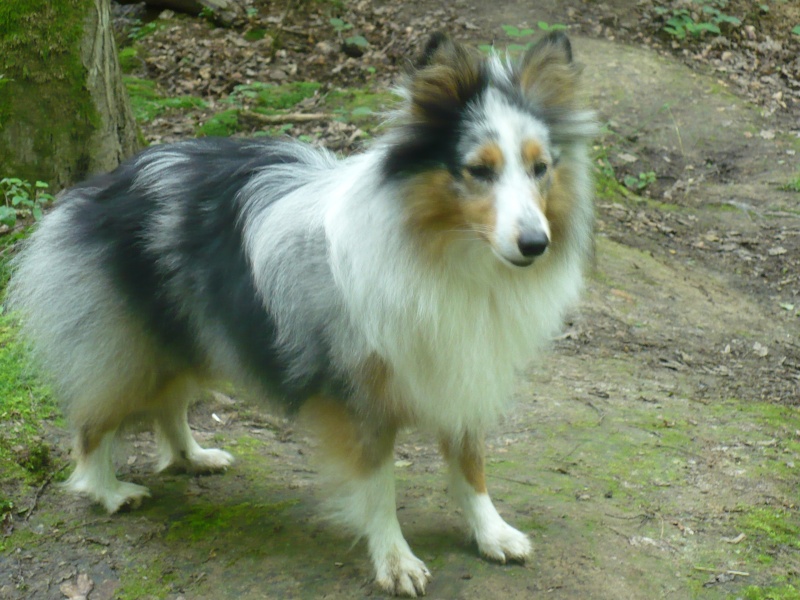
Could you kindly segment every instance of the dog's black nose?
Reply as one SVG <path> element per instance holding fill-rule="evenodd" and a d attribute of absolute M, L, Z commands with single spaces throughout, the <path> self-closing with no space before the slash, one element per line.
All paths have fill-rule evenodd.
<path fill-rule="evenodd" d="M 534 231 L 532 232 L 526 232 L 521 234 L 518 239 L 518 247 L 522 255 L 529 258 L 542 255 L 545 251 L 549 243 L 549 239 L 545 232 L 541 231 Z"/>

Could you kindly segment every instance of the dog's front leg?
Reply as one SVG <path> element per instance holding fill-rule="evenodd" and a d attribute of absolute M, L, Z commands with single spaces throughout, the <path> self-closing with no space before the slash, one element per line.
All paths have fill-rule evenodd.
<path fill-rule="evenodd" d="M 481 554 L 490 559 L 503 563 L 510 560 L 523 562 L 531 552 L 531 544 L 527 536 L 506 523 L 496 510 L 488 494 L 485 478 L 484 465 L 484 444 L 481 436 L 468 432 L 459 439 L 442 437 L 440 443 L 443 454 L 448 462 L 450 475 L 450 491 L 462 510 Z"/>
<path fill-rule="evenodd" d="M 315 398 L 307 403 L 304 412 L 322 443 L 321 456 L 328 480 L 333 488 L 328 504 L 334 517 L 366 540 L 376 575 L 376 584 L 389 593 L 413 597 L 424 595 L 430 574 L 424 563 L 413 554 L 402 533 L 396 512 L 393 450 L 396 432 L 395 426 L 369 424 L 357 419 L 340 401 L 324 398 Z"/>

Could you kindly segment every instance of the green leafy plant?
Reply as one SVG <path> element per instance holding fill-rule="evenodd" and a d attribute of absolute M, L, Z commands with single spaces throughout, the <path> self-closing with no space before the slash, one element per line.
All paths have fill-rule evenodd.
<path fill-rule="evenodd" d="M 695 13 L 687 8 L 675 8 L 655 7 L 656 13 L 666 19 L 663 30 L 673 37 L 682 40 L 686 38 L 687 34 L 697 38 L 707 32 L 719 35 L 721 31 L 720 24 L 726 24 L 732 26 L 738 26 L 742 23 L 738 18 L 727 14 L 722 11 L 728 6 L 728 0 L 693 0 L 694 4 L 698 5 L 700 12 L 703 16 L 701 21 L 695 17 Z"/>
<path fill-rule="evenodd" d="M 352 36 L 345 38 L 345 43 L 352 45 L 362 48 L 366 48 L 368 45 L 368 41 L 364 37 L 360 35 Z"/>
<path fill-rule="evenodd" d="M 640 172 L 637 177 L 630 175 L 623 177 L 623 184 L 629 189 L 633 191 L 641 191 L 645 189 L 650 185 L 656 181 L 656 174 L 652 170 L 647 172 Z"/>
<path fill-rule="evenodd" d="M 343 32 L 353 28 L 353 25 L 339 18 L 330 18 L 329 23 L 333 26 L 337 33 Z"/>
<path fill-rule="evenodd" d="M 538 21 L 537 26 L 542 30 L 548 32 L 565 30 L 568 29 L 568 26 L 563 24 L 549 24 L 543 21 Z"/>
<path fill-rule="evenodd" d="M 28 181 L 13 177 L 0 178 L 0 191 L 3 195 L 4 204 L 0 206 L 0 223 L 13 227 L 19 217 L 25 217 L 31 215 L 37 220 L 41 218 L 43 205 L 54 200 L 53 196 L 46 191 L 50 186 L 44 181 L 37 181 L 33 184 Z"/>
<path fill-rule="evenodd" d="M 800 36 L 800 24 L 798 25 L 796 25 L 791 31 L 791 33 Z"/>
<path fill-rule="evenodd" d="M 138 41 L 154 32 L 158 29 L 158 25 L 154 20 L 146 24 L 142 24 L 140 20 L 134 22 L 127 37 L 131 40 Z"/>
<path fill-rule="evenodd" d="M 800 174 L 794 179 L 787 183 L 780 186 L 780 189 L 784 191 L 791 191 L 800 193 Z"/>
<path fill-rule="evenodd" d="M 528 28 L 524 29 L 519 29 L 518 27 L 510 25 L 501 25 L 503 31 L 510 37 L 527 37 L 533 34 L 536 30 Z"/>

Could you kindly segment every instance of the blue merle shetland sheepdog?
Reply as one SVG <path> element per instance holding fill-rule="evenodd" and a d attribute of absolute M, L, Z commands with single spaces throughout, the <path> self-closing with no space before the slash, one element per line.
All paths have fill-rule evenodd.
<path fill-rule="evenodd" d="M 116 480 L 112 457 L 116 430 L 128 420 L 145 416 L 155 421 L 160 447 L 159 469 L 175 467 L 195 472 L 224 471 L 234 460 L 225 450 L 200 448 L 187 425 L 187 406 L 196 389 L 221 379 L 247 386 L 306 421 L 319 436 L 335 489 L 332 512 L 367 543 L 380 588 L 403 596 L 423 595 L 431 574 L 405 541 L 396 514 L 392 454 L 397 430 L 418 425 L 437 437 L 450 470 L 450 487 L 481 553 L 494 561 L 524 560 L 532 548 L 528 538 L 501 519 L 488 495 L 484 473 L 483 435 L 500 416 L 511 394 L 515 372 L 533 358 L 560 327 L 565 310 L 576 300 L 591 244 L 593 214 L 588 145 L 596 131 L 593 113 L 587 109 L 569 41 L 562 33 L 545 36 L 519 60 L 477 54 L 441 35 L 434 36 L 401 89 L 402 100 L 385 133 L 366 153 L 341 160 L 324 151 L 291 141 L 203 139 L 152 147 L 114 170 L 66 191 L 18 256 L 8 296 L 74 427 L 76 468 L 66 485 L 115 511 L 149 496 L 147 488 Z"/>

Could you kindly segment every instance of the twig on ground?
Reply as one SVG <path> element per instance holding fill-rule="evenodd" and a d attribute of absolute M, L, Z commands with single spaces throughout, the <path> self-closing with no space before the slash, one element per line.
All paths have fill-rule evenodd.
<path fill-rule="evenodd" d="M 250 111 L 239 111 L 240 118 L 250 119 L 267 124 L 277 124 L 297 122 L 300 123 L 321 120 L 328 120 L 333 119 L 334 115 L 327 113 L 294 113 L 267 115 Z"/>
<path fill-rule="evenodd" d="M 748 577 L 751 575 L 747 572 L 738 571 L 732 570 L 723 570 L 717 569 L 698 566 L 693 566 L 693 569 L 697 571 L 713 573 L 719 573 L 737 576 Z"/>

